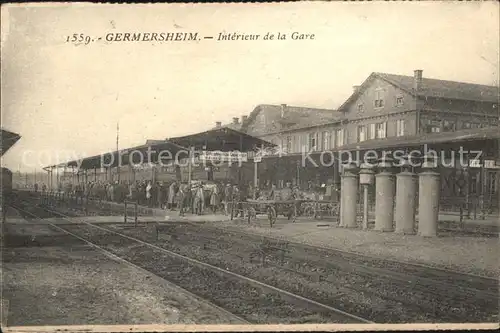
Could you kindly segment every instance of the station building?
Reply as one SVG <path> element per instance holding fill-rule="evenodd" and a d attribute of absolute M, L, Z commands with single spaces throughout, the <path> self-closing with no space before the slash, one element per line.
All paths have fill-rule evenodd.
<path fill-rule="evenodd" d="M 350 151 L 366 149 L 380 150 L 388 147 L 405 149 L 420 146 L 419 142 L 432 146 L 433 138 L 440 140 L 445 139 L 453 143 L 456 134 L 457 138 L 463 133 L 473 133 L 482 128 L 493 127 L 493 134 L 499 125 L 500 114 L 498 106 L 499 88 L 492 86 L 425 78 L 422 70 L 415 70 L 412 76 L 373 72 L 363 83 L 354 86 L 351 96 L 336 110 L 320 109 L 285 105 L 259 105 L 247 116 L 233 119 L 232 123 L 222 126 L 219 121 L 215 127 L 227 126 L 278 145 L 280 153 L 264 157 L 259 165 L 259 181 L 264 185 L 275 184 L 279 187 L 289 181 L 304 188 L 314 184 L 332 184 L 336 187 L 341 186 L 337 164 L 330 165 L 323 154 L 325 167 L 319 160 L 322 152 L 335 151 Z M 465 172 L 452 168 L 442 171 L 442 198 L 449 198 L 469 192 L 473 195 L 484 190 L 492 203 L 498 203 L 498 156 L 489 156 L 495 164 L 486 170 L 471 168 Z M 311 157 L 319 163 L 303 163 L 303 151 L 312 152 Z M 251 171 L 247 168 L 244 176 L 247 181 L 252 180 Z M 458 145 L 447 146 L 447 154 L 451 154 L 452 148 L 460 149 Z M 478 140 L 476 150 L 482 150 L 481 145 Z"/>

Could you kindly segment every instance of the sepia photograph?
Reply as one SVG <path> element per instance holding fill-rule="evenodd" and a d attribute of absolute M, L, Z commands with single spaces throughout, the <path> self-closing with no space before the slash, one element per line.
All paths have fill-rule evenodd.
<path fill-rule="evenodd" d="M 331 331 L 465 329 L 499 329 L 500 135 L 500 5 L 497 1 L 351 2 L 300 1 L 267 3 L 165 3 L 161 4 L 15 3 L 1 5 L 1 275 L 0 320 L 2 332 L 30 332 Z"/>

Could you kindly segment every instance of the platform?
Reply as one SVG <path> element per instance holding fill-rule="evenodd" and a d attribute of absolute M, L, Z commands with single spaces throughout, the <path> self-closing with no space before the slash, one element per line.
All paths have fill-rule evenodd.
<path fill-rule="evenodd" d="M 448 237 L 425 238 L 415 235 L 404 235 L 393 233 L 384 233 L 370 230 L 350 229 L 342 228 L 326 221 L 299 221 L 295 223 L 279 218 L 272 229 L 267 222 L 262 220 L 249 224 L 243 220 L 237 220 L 226 222 L 215 222 L 211 225 L 231 230 L 242 231 L 254 234 L 279 238 L 311 245 L 343 250 L 373 256 L 407 262 L 423 264 L 436 267 L 460 271 L 465 273 L 496 277 L 500 274 L 498 255 L 500 248 L 498 238 L 454 236 Z"/>

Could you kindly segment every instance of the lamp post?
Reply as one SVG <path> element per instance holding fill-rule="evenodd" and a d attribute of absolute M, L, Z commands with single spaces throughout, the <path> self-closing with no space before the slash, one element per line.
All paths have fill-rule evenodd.
<path fill-rule="evenodd" d="M 374 177 L 373 165 L 370 163 L 362 163 L 359 175 L 359 179 L 360 183 L 363 187 L 363 228 L 364 230 L 368 229 L 368 190 L 369 186 L 374 184 L 375 176 Z"/>

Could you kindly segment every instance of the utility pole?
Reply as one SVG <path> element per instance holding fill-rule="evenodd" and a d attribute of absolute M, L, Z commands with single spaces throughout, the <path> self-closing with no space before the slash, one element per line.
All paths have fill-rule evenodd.
<path fill-rule="evenodd" d="M 120 162 L 119 145 L 119 122 L 117 122 L 117 126 L 116 143 L 116 149 L 118 161 L 117 162 L 117 177 L 118 183 L 120 180 Z"/>

